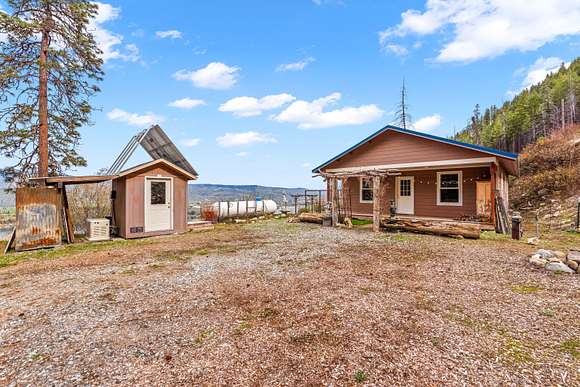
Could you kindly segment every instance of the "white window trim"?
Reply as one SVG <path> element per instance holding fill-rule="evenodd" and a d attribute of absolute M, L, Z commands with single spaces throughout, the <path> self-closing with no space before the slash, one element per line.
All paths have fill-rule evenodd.
<path fill-rule="evenodd" d="M 437 183 L 436 187 L 437 193 L 437 206 L 463 206 L 463 196 L 462 194 L 463 190 L 463 186 L 462 171 L 444 171 L 442 172 L 437 172 Z M 459 203 L 440 202 L 441 179 L 441 175 L 458 175 Z"/>
<path fill-rule="evenodd" d="M 364 177 L 360 177 L 359 180 L 359 197 L 360 203 L 373 203 L 373 200 L 367 200 L 363 200 L 363 179 L 365 179 Z M 372 182 L 371 183 L 373 182 L 372 178 L 366 178 L 368 179 Z M 371 192 L 373 192 L 373 190 L 371 187 Z M 373 195 L 373 199 L 374 199 L 374 193 Z"/>

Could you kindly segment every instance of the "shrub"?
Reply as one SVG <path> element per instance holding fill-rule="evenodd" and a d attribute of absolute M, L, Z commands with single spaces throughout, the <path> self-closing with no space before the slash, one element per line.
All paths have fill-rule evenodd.
<path fill-rule="evenodd" d="M 102 183 L 77 185 L 67 188 L 67 195 L 75 232 L 86 233 L 86 220 L 89 218 L 103 218 L 111 215 L 111 202 L 110 198 L 111 190 L 111 185 L 109 181 Z"/>
<path fill-rule="evenodd" d="M 212 205 L 203 205 L 201 209 L 201 219 L 205 221 L 216 222 L 217 222 L 218 218 L 218 214 L 217 212 Z"/>

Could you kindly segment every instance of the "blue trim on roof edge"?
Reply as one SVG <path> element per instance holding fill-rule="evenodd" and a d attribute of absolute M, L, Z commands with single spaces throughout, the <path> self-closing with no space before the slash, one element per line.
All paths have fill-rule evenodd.
<path fill-rule="evenodd" d="M 387 125 L 341 153 L 312 170 L 312 173 L 317 173 L 324 167 L 369 141 L 388 130 L 392 130 L 428 139 L 442 142 L 457 146 L 461 146 L 475 150 L 493 154 L 506 158 L 517 159 L 518 154 L 503 151 L 478 145 L 467 143 L 433 135 L 391 125 Z"/>

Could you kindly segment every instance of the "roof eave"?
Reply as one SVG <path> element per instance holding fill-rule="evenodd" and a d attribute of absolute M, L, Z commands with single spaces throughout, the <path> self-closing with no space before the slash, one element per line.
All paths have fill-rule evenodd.
<path fill-rule="evenodd" d="M 386 126 L 375 132 L 361 141 L 331 159 L 320 165 L 312 170 L 312 174 L 320 173 L 322 169 L 326 167 L 338 159 L 351 152 L 388 130 L 392 130 L 401 133 L 412 135 L 423 138 L 469 149 L 512 160 L 517 160 L 518 155 L 511 153 L 492 149 L 458 141 L 448 139 L 411 130 L 397 127 L 392 125 L 386 125 Z"/>

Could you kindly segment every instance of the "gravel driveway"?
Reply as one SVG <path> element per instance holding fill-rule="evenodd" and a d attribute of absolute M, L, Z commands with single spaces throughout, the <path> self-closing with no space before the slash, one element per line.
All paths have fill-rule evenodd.
<path fill-rule="evenodd" d="M 557 385 L 580 385 L 580 275 L 555 275 L 526 265 L 527 245 L 494 241 L 473 241 L 407 234 L 374 234 L 366 230 L 346 230 L 268 220 L 261 224 L 222 226 L 211 232 L 157 238 L 89 251 L 80 250 L 51 260 L 29 260 L 0 269 L 0 384 L 27 385 L 298 385 L 349 385 L 359 383 L 377 385 Z"/>

